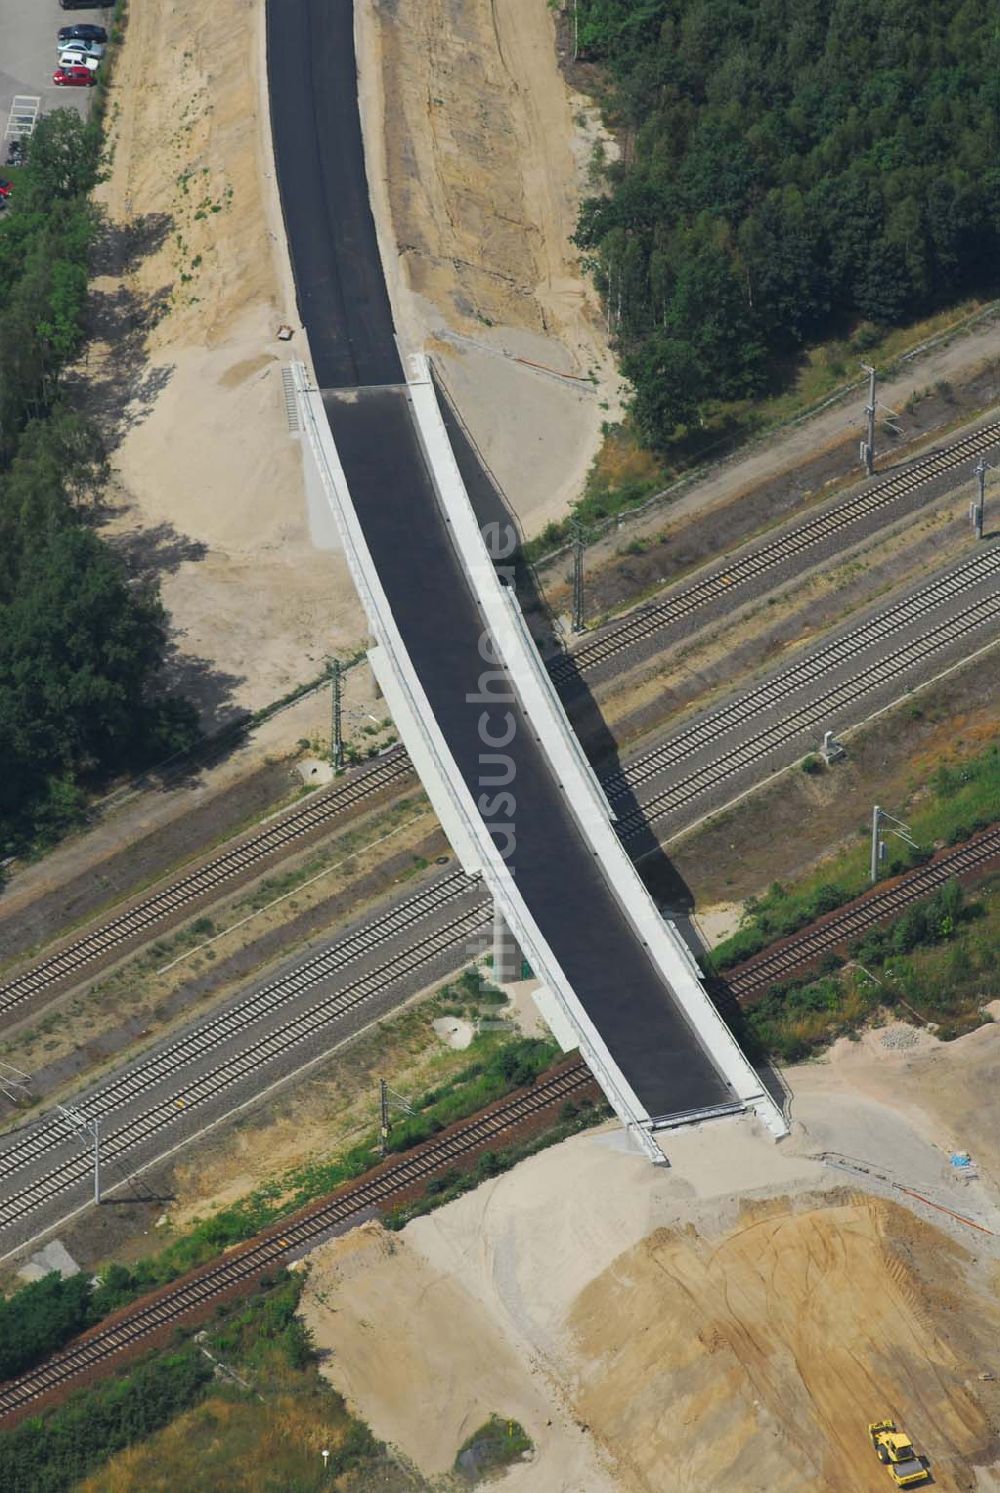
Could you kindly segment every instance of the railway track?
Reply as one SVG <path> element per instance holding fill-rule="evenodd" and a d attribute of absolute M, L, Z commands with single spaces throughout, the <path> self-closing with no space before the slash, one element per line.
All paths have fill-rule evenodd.
<path fill-rule="evenodd" d="M 989 550 L 979 554 L 911 596 L 873 616 L 867 622 L 802 658 L 723 708 L 700 719 L 664 745 L 649 752 L 626 769 L 603 780 L 605 791 L 613 797 L 635 789 L 737 726 L 742 728 L 749 719 L 770 709 L 823 674 L 843 666 L 878 643 L 882 643 L 994 574 L 1000 579 L 1000 551 Z"/>
<path fill-rule="evenodd" d="M 475 905 L 433 932 L 415 937 L 409 947 L 343 990 L 319 997 L 307 1012 L 298 1011 L 290 1004 L 320 987 L 353 960 L 381 948 L 387 940 L 402 934 L 418 934 L 419 925 L 453 900 L 468 896 L 473 885 L 456 870 L 412 896 L 374 923 L 361 928 L 334 945 L 120 1074 L 80 1103 L 83 1113 L 107 1116 L 159 1090 L 158 1097 L 144 1111 L 105 1136 L 105 1154 L 110 1163 L 119 1160 L 172 1121 L 279 1058 L 384 989 L 394 979 L 424 965 L 447 949 L 458 948 L 485 925 L 488 915 L 486 894 L 480 891 Z M 832 710 L 861 696 L 954 638 L 963 636 L 985 603 L 978 602 L 973 617 L 967 608 L 889 654 L 882 654 L 860 674 L 843 681 L 655 797 L 643 807 L 619 818 L 619 830 L 626 839 L 650 818 L 661 816 L 785 743 L 794 732 L 815 721 L 828 721 Z M 80 1155 L 50 1169 L 0 1205 L 0 1229 L 17 1224 L 49 1198 L 81 1183 L 88 1168 Z M 67 1139 L 60 1122 L 51 1116 L 46 1125 L 24 1129 L 0 1155 L 5 1181 L 59 1148 Z M 861 629 L 867 646 L 889 635 L 921 618 L 920 598 L 912 598 Z M 272 1019 L 284 1006 L 292 1007 L 269 1029 L 197 1077 L 186 1077 L 192 1064 L 201 1065 L 212 1053 L 250 1037 L 252 1024 Z M 983 555 L 954 573 L 929 593 L 936 602 L 953 597 L 963 576 L 981 576 L 992 555 Z M 808 680 L 810 670 L 801 662 L 761 690 L 777 689 L 777 699 Z M 639 761 L 634 781 L 641 782 L 664 768 L 662 750 Z M 818 656 L 832 667 L 850 656 L 849 637 L 827 647 Z M 723 711 L 711 719 L 716 735 L 729 730 L 730 714 Z M 1000 616 L 1000 592 L 986 600 Z M 704 723 L 698 723 L 697 747 L 705 743 Z"/>
<path fill-rule="evenodd" d="M 927 483 L 1000 442 L 1000 421 L 995 421 L 949 446 L 917 461 L 904 472 L 886 478 L 831 509 L 797 525 L 748 553 L 657 603 L 645 607 L 550 664 L 551 673 L 557 684 L 570 684 L 578 673 L 586 673 L 637 646 L 672 624 L 720 598 L 734 599 L 740 588 L 785 564 L 791 556 L 804 556 L 823 541 L 840 534 L 846 547 L 853 542 L 848 532 L 879 512 L 884 512 Z"/>
<path fill-rule="evenodd" d="M 765 993 L 773 984 L 808 969 L 818 958 L 892 917 L 909 905 L 928 896 L 951 879 L 972 874 L 1000 858 L 1000 825 L 985 831 L 958 848 L 943 853 L 931 861 L 908 872 L 893 883 L 869 893 L 828 914 L 817 923 L 793 935 L 721 975 L 731 992 L 743 1003 Z"/>
<path fill-rule="evenodd" d="M 223 891 L 229 883 L 248 872 L 254 872 L 272 857 L 291 848 L 300 839 L 344 813 L 364 799 L 404 779 L 413 772 L 405 750 L 397 747 L 344 783 L 287 812 L 244 841 L 139 902 L 16 977 L 0 985 L 0 1018 L 54 983 L 79 974 L 83 970 L 149 932 L 169 916 L 198 902 L 208 894 Z"/>
<path fill-rule="evenodd" d="M 325 828 L 338 817 L 384 788 L 400 784 L 414 771 L 404 748 L 398 746 L 349 780 L 311 798 L 204 865 L 147 896 L 68 945 L 0 985 L 0 1020 L 16 1015 L 20 1006 L 56 985 L 86 976 L 87 970 L 141 942 L 167 920 L 179 921 L 201 902 L 258 871 L 272 858 L 290 849 L 305 836 Z M 572 655 L 550 661 L 549 668 L 556 683 L 565 683 L 654 635 L 720 596 L 732 597 L 740 587 L 785 563 L 792 554 L 805 554 L 823 539 L 849 529 L 1000 440 L 1000 421 L 996 421 L 818 516 L 808 520 L 719 571 L 648 607 L 582 646 Z"/>
<path fill-rule="evenodd" d="M 649 824 L 690 805 L 693 801 L 751 766 L 761 764 L 798 733 L 810 727 L 837 725 L 836 712 L 856 705 L 863 696 L 919 664 L 926 662 L 944 647 L 966 636 L 970 630 L 1000 617 L 1000 591 L 978 601 L 933 626 L 913 640 L 880 657 L 861 670 L 809 700 L 763 730 L 743 740 L 662 791 L 644 799 L 641 806 L 619 815 L 616 828 L 626 841 L 642 832 Z M 697 725 L 688 731 L 632 764 L 618 780 L 626 785 L 608 796 L 619 797 L 633 785 L 640 786 L 706 743 Z M 784 676 L 778 676 L 769 684 L 779 685 Z M 784 691 L 777 691 L 772 698 L 778 701 Z M 1000 551 L 994 561 L 1000 571 Z M 713 734 L 723 735 L 724 727 Z"/>
<path fill-rule="evenodd" d="M 571 1100 L 598 1094 L 597 1087 L 584 1063 L 578 1058 L 527 1089 L 522 1089 L 402 1156 L 384 1163 L 366 1177 L 342 1187 L 325 1202 L 275 1226 L 251 1244 L 229 1254 L 161 1292 L 104 1327 L 96 1327 L 80 1341 L 0 1388 L 0 1418 L 33 1406 L 36 1401 L 109 1364 L 116 1356 L 138 1347 L 219 1299 L 257 1282 L 261 1276 L 318 1243 L 333 1230 L 355 1218 L 386 1209 L 409 1198 L 431 1178 L 457 1166 L 467 1166 L 478 1154 L 508 1140 L 513 1132 Z"/>
<path fill-rule="evenodd" d="M 382 994 L 387 986 L 453 950 L 461 950 L 488 923 L 488 907 L 479 901 L 412 943 L 341 989 L 320 997 L 274 1029 L 266 1031 L 196 1076 L 184 1077 L 186 1068 L 244 1034 L 248 1025 L 315 987 L 348 960 L 336 957 L 339 945 L 311 963 L 308 976 L 298 969 L 237 1005 L 94 1090 L 75 1107 L 86 1118 L 111 1113 L 159 1088 L 159 1095 L 136 1116 L 102 1133 L 102 1157 L 108 1167 L 117 1167 L 147 1139 L 272 1063 Z M 40 1125 L 25 1127 L 0 1155 L 4 1192 L 0 1207 L 0 1231 L 20 1223 L 46 1202 L 80 1183 L 90 1172 L 90 1159 L 78 1151 L 12 1193 L 11 1179 L 67 1144 L 69 1133 L 61 1117 L 51 1112 Z M 422 910 L 411 906 L 412 917 L 394 927 L 395 933 L 411 926 L 446 901 L 450 891 L 446 887 L 433 903 L 427 890 Z M 371 949 L 382 943 L 378 927 L 365 929 Z M 466 877 L 464 888 L 451 888 L 451 897 L 469 888 Z"/>

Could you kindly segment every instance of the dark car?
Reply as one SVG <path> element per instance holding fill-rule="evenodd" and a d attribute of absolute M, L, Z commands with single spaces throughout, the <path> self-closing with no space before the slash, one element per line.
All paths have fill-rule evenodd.
<path fill-rule="evenodd" d="M 73 41 L 90 41 L 102 44 L 106 44 L 108 40 L 108 34 L 104 27 L 87 23 L 81 23 L 61 27 L 57 34 L 57 39 L 61 47 Z"/>

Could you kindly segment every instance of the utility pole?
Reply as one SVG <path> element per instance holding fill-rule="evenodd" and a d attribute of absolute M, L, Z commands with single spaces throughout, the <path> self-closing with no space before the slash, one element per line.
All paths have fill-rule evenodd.
<path fill-rule="evenodd" d="M 381 1153 L 383 1158 L 387 1155 L 389 1134 L 389 1114 L 388 1087 L 385 1079 L 380 1079 L 380 1131 Z"/>
<path fill-rule="evenodd" d="M 584 561 L 584 544 L 582 527 L 577 521 L 573 527 L 573 602 L 572 631 L 579 634 L 585 630 Z"/>
<path fill-rule="evenodd" d="M 388 1143 L 390 1131 L 390 1106 L 393 1105 L 404 1112 L 412 1115 L 414 1111 L 412 1105 L 401 1095 L 392 1090 L 384 1079 L 380 1079 L 380 1144 L 381 1154 L 384 1159 L 388 1152 Z"/>
<path fill-rule="evenodd" d="M 5 1062 L 0 1061 L 0 1092 L 10 1101 L 16 1103 L 32 1099 L 30 1075 Z"/>
<path fill-rule="evenodd" d="M 872 884 L 878 881 L 880 864 L 885 854 L 885 845 L 883 828 L 915 849 L 919 848 L 912 836 L 909 826 L 890 815 L 879 806 L 874 805 L 872 819 L 870 877 Z"/>
<path fill-rule="evenodd" d="M 100 1135 L 101 1121 L 99 1117 L 89 1118 L 73 1107 L 56 1104 L 56 1109 L 75 1127 L 84 1131 L 93 1140 L 94 1184 L 94 1204 L 101 1204 L 101 1168 Z"/>
<path fill-rule="evenodd" d="M 101 1201 L 100 1143 L 100 1132 L 101 1122 L 99 1118 L 95 1117 L 92 1123 L 92 1130 L 94 1146 L 94 1199 L 95 1205 L 99 1205 Z"/>
<path fill-rule="evenodd" d="M 867 439 L 861 442 L 860 453 L 861 460 L 865 466 L 867 475 L 874 475 L 875 448 L 876 382 L 876 371 L 874 367 L 869 365 L 861 365 L 869 376 L 869 394 L 868 403 L 865 408 L 865 413 L 867 420 Z"/>
<path fill-rule="evenodd" d="M 339 770 L 343 765 L 341 665 L 338 659 L 334 658 L 330 663 L 331 685 L 331 710 L 332 714 L 331 727 L 331 758 L 333 767 Z"/>
<path fill-rule="evenodd" d="M 985 495 L 985 477 L 987 470 L 992 470 L 992 464 L 986 462 L 981 456 L 974 470 L 977 481 L 978 490 L 977 498 L 970 507 L 970 515 L 977 542 L 983 539 Z"/>

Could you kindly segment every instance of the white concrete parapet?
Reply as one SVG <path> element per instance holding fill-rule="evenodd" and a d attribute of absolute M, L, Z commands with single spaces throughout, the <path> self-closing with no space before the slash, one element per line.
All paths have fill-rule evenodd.
<path fill-rule="evenodd" d="M 410 390 L 418 431 L 439 500 L 493 640 L 557 779 L 620 907 L 650 954 L 706 1051 L 744 1105 L 754 1111 L 775 1137 L 788 1133 L 784 1117 L 765 1089 L 702 985 L 697 966 L 673 925 L 666 926 L 611 824 L 607 802 L 562 707 L 543 662 L 529 634 L 512 590 L 501 584 L 467 495 L 442 418 L 425 356 L 412 357 Z M 552 993 L 568 1007 L 566 1013 L 578 1028 L 587 1015 L 564 985 L 544 977 Z"/>

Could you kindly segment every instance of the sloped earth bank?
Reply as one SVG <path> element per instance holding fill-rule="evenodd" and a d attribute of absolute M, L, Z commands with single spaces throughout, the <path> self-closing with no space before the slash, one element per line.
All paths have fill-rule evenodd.
<path fill-rule="evenodd" d="M 288 343 L 276 337 L 282 324 L 298 325 L 272 166 L 263 43 L 264 0 L 144 0 L 130 8 L 126 40 L 116 68 L 109 112 L 110 178 L 100 192 L 113 228 L 93 290 L 96 332 L 84 376 L 84 392 L 113 442 L 116 512 L 112 524 L 139 572 L 159 574 L 175 631 L 179 682 L 194 693 L 210 724 L 233 705 L 258 708 L 319 671 L 326 653 L 361 641 L 364 623 L 342 559 L 311 537 L 299 444 L 288 436 L 280 376 L 281 365 L 306 351 L 299 331 Z"/>
<path fill-rule="evenodd" d="M 462 1439 L 492 1411 L 520 1419 L 536 1444 L 534 1461 L 513 1471 L 506 1486 L 550 1493 L 610 1488 L 628 1493 L 835 1490 L 877 1493 L 890 1485 L 867 1440 L 867 1422 L 888 1414 L 903 1423 L 931 1464 L 936 1487 L 956 1491 L 1000 1489 L 1000 1387 L 998 1273 L 1000 1269 L 1000 1190 L 996 1160 L 1000 1026 L 989 1026 L 949 1046 L 923 1035 L 907 1046 L 897 1029 L 836 1047 L 828 1060 L 788 1071 L 795 1123 L 791 1139 L 776 1147 L 738 1123 L 678 1133 L 664 1142 L 672 1166 L 659 1172 L 628 1150 L 612 1127 L 575 1137 L 392 1236 L 373 1224 L 313 1252 L 305 1309 L 332 1380 L 373 1428 L 431 1474 L 444 1472 Z M 947 1161 L 956 1146 L 978 1152 L 981 1181 L 961 1182 Z M 981 1223 L 984 1233 L 899 1191 L 901 1185 Z M 852 1173 L 822 1164 L 818 1154 L 836 1150 L 868 1168 Z"/>
<path fill-rule="evenodd" d="M 545 0 L 358 0 L 356 23 L 363 127 L 371 195 L 394 313 L 405 351 L 427 348 L 483 454 L 529 535 L 566 513 L 600 444 L 602 421 L 616 418 L 619 384 L 596 294 L 582 272 L 571 238 L 587 182 L 587 166 L 602 129 L 593 102 L 570 91 L 559 70 L 554 19 Z"/>

